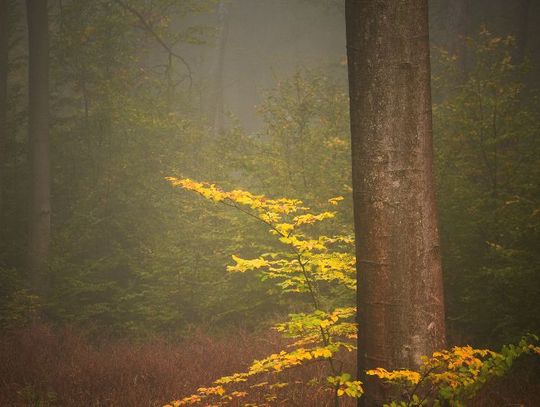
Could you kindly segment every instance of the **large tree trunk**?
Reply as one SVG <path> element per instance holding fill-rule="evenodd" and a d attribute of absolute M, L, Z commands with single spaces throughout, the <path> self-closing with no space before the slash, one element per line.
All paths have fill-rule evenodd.
<path fill-rule="evenodd" d="M 355 228 L 357 242 L 359 347 L 358 356 L 359 373 L 365 383 L 366 395 L 360 403 L 367 406 L 382 405 L 387 395 L 383 386 L 361 374 L 367 369 L 382 367 L 389 369 L 418 367 L 421 355 L 428 355 L 445 345 L 444 309 L 441 265 L 434 188 L 427 0 L 400 2 L 393 0 L 346 0 L 346 15 L 351 118 Z"/>
<path fill-rule="evenodd" d="M 49 100 L 48 69 L 49 61 L 47 0 L 27 0 L 27 15 L 29 39 L 29 133 L 31 176 L 31 192 L 28 261 L 28 270 L 31 287 L 38 292 L 43 292 L 46 288 L 46 276 L 49 250 L 50 232 L 50 174 L 49 151 Z"/>
<path fill-rule="evenodd" d="M 4 214 L 5 208 L 4 187 L 6 166 L 5 163 L 7 157 L 6 153 L 7 139 L 7 88 L 8 66 L 8 31 L 7 27 L 8 21 L 8 0 L 0 0 L 0 247 L 3 247 L 4 240 L 5 220 Z"/>

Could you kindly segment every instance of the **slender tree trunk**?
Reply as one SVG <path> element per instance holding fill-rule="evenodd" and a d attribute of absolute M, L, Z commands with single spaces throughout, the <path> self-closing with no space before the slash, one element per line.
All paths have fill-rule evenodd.
<path fill-rule="evenodd" d="M 463 73 L 467 73 L 467 49 L 465 39 L 469 33 L 470 0 L 448 0 L 446 31 L 447 41 L 446 47 L 451 54 L 457 56 L 459 65 Z"/>
<path fill-rule="evenodd" d="M 528 43 L 529 16 L 531 0 L 520 0 L 517 4 L 517 20 L 516 29 L 517 33 L 516 44 L 516 58 L 518 63 L 522 62 L 526 56 Z"/>
<path fill-rule="evenodd" d="M 228 37 L 228 23 L 229 17 L 228 0 L 221 0 L 218 7 L 219 27 L 219 39 L 216 59 L 213 88 L 212 92 L 211 109 L 211 117 L 213 124 L 214 135 L 216 136 L 224 132 L 224 109 L 223 86 L 224 67 L 226 46 Z"/>
<path fill-rule="evenodd" d="M 359 403 L 366 406 L 381 406 L 388 396 L 386 389 L 375 380 L 366 378 L 363 371 L 380 366 L 389 369 L 418 367 L 421 355 L 427 355 L 445 346 L 444 308 L 441 265 L 434 188 L 427 0 L 396 1 L 392 0 L 346 0 L 346 14 L 352 144 L 353 184 L 358 282 L 357 293 L 359 332 L 358 364 L 360 377 L 364 381 L 366 394 Z"/>
<path fill-rule="evenodd" d="M 44 292 L 46 288 L 46 275 L 49 251 L 50 231 L 50 189 L 49 124 L 49 86 L 48 82 L 49 70 L 49 58 L 47 0 L 27 0 L 27 13 L 29 40 L 29 130 L 31 181 L 31 192 L 28 261 L 28 270 L 31 287 L 38 292 Z"/>
<path fill-rule="evenodd" d="M 7 89 L 8 67 L 8 31 L 7 27 L 8 23 L 8 0 L 0 0 L 0 247 L 3 247 L 4 240 L 5 220 L 5 208 L 4 185 L 6 178 L 5 174 L 6 168 L 5 164 L 7 156 L 6 152 L 7 140 Z"/>

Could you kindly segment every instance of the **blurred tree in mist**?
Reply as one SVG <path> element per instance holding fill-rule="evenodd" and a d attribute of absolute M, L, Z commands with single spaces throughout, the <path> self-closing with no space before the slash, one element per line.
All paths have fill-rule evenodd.
<path fill-rule="evenodd" d="M 49 41 L 48 4 L 46 0 L 41 1 L 30 0 L 26 2 L 28 34 L 28 132 L 30 175 L 29 225 L 26 269 L 29 286 L 35 293 L 48 293 L 49 283 L 48 268 L 51 230 L 50 171 L 49 101 L 50 97 L 49 90 Z"/>
<path fill-rule="evenodd" d="M 480 339 L 496 342 L 514 340 L 519 333 L 536 332 L 540 329 L 538 302 L 540 287 L 538 272 L 540 265 L 539 214 L 538 209 L 540 169 L 539 117 L 538 90 L 524 87 L 527 64 L 515 62 L 514 54 L 515 40 L 511 37 L 499 37 L 482 28 L 479 34 L 465 42 L 470 61 L 469 72 L 465 80 L 459 77 L 459 58 L 444 51 L 440 53 L 441 70 L 435 80 L 437 89 L 445 94 L 445 99 L 435 107 L 435 125 L 438 177 L 438 191 L 444 266 L 448 293 L 448 317 L 454 332 L 469 340 Z"/>
<path fill-rule="evenodd" d="M 7 126 L 7 111 L 8 107 L 7 102 L 8 61 L 9 45 L 8 22 L 9 21 L 8 14 L 9 13 L 8 0 L 1 0 L 0 3 L 0 246 L 1 248 L 5 237 L 4 221 L 3 216 L 5 203 L 4 188 L 5 170 L 6 168 L 5 163 L 7 156 L 6 152 Z"/>

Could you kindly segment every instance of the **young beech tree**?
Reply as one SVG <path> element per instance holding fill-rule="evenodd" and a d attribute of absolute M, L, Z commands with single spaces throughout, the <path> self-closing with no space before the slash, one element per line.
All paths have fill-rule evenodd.
<path fill-rule="evenodd" d="M 214 381 L 210 387 L 199 387 L 195 393 L 170 402 L 166 407 L 177 407 L 189 405 L 219 406 L 230 405 L 256 406 L 283 405 L 331 405 L 337 407 L 350 405 L 348 397 L 361 397 L 363 393 L 362 383 L 347 373 L 347 353 L 355 349 L 353 341 L 357 336 L 357 326 L 351 320 L 357 310 L 348 304 L 346 292 L 355 290 L 355 259 L 352 248 L 355 239 L 348 235 L 313 235 L 319 223 L 333 218 L 337 213 L 333 211 L 314 213 L 301 200 L 286 198 L 273 199 L 242 190 L 224 191 L 214 184 L 183 178 L 167 177 L 171 184 L 196 193 L 208 200 L 237 210 L 264 225 L 281 244 L 281 248 L 251 259 L 232 256 L 235 263 L 226 268 L 231 273 L 255 272 L 264 280 L 273 281 L 281 294 L 295 296 L 302 311 L 290 314 L 288 320 L 273 327 L 285 337 L 291 340 L 284 350 L 255 361 L 243 372 L 230 373 Z M 368 370 L 364 374 L 394 390 L 394 399 L 376 405 L 387 407 L 419 407 L 448 405 L 463 407 L 487 381 L 507 373 L 515 360 L 523 355 L 540 354 L 537 336 L 529 335 L 515 345 L 504 346 L 500 354 L 486 349 L 475 349 L 467 346 L 438 351 L 420 358 L 420 364 L 417 370 L 400 369 L 388 370 L 382 367 Z M 302 379 L 303 375 L 292 371 L 318 363 L 318 369 L 311 371 L 309 380 Z M 314 398 L 298 398 L 302 393 L 299 387 L 310 386 Z M 343 197 L 328 199 L 328 204 L 335 206 Z M 341 298 L 340 304 L 331 299 Z"/>
<path fill-rule="evenodd" d="M 388 395 L 381 383 L 368 378 L 361 372 L 378 367 L 394 369 L 419 367 L 421 355 L 430 355 L 435 350 L 444 348 L 445 337 L 442 277 L 433 182 L 430 78 L 427 0 L 400 2 L 389 0 L 347 0 L 346 6 L 347 50 L 348 54 L 355 224 L 358 277 L 357 296 L 358 303 L 359 339 L 358 365 L 361 379 L 365 384 L 366 397 L 360 399 L 363 406 L 381 405 Z"/>

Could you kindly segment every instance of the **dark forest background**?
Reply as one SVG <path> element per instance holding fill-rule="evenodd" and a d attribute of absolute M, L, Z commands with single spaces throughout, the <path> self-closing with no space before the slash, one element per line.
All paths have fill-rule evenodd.
<path fill-rule="evenodd" d="M 223 272 L 231 254 L 265 244 L 263 229 L 260 238 L 249 238 L 257 228 L 237 214 L 201 202 L 170 187 L 163 177 L 182 175 L 215 182 L 226 187 L 242 187 L 272 196 L 298 197 L 315 206 L 336 195 L 350 196 L 349 141 L 342 4 L 331 2 L 226 2 L 226 17 L 215 2 L 133 2 L 166 43 L 173 45 L 189 65 L 169 55 L 134 15 L 114 2 L 69 1 L 50 4 L 52 245 L 46 295 L 39 299 L 25 290 L 25 259 L 28 224 L 27 64 L 25 10 L 21 2 L 12 2 L 9 12 L 9 59 L 7 121 L 2 183 L 1 318 L 4 325 L 19 322 L 38 308 L 57 323 L 75 323 L 113 331 L 119 335 L 142 335 L 155 332 L 180 333 L 192 324 L 226 328 L 232 324 L 255 325 L 290 306 L 264 293 L 270 288 L 256 279 L 229 277 Z M 539 5 L 535 2 L 431 2 L 433 85 L 439 209 L 450 333 L 481 343 L 503 341 L 538 328 L 539 261 L 538 208 L 538 34 Z M 341 228 L 351 228 L 350 201 L 339 220 Z M 224 34 L 221 19 L 225 18 L 229 33 Z M 225 46 L 221 63 L 219 46 Z"/>
<path fill-rule="evenodd" d="M 51 230 L 49 264 L 39 290 L 30 289 L 27 269 L 30 187 L 28 116 L 28 50 L 25 3 L 7 0 L 7 99 L 0 160 L 0 325 L 4 331 L 21 328 L 40 318 L 57 327 L 71 327 L 93 338 L 144 341 L 154 338 L 188 338 L 198 329 L 220 336 L 242 329 L 252 333 L 270 325 L 277 318 L 302 306 L 278 293 L 272 283 L 250 275 L 226 274 L 232 253 L 249 257 L 275 247 L 264 228 L 242 215 L 172 188 L 164 177 L 184 176 L 215 183 L 229 189 L 242 188 L 273 197 L 300 198 L 314 208 L 323 207 L 330 197 L 345 196 L 339 216 L 330 223 L 333 229 L 352 234 L 349 123 L 343 6 L 341 1 L 289 0 L 180 1 L 158 0 L 111 1 L 51 0 L 49 6 L 50 64 L 50 108 Z M 540 332 L 540 103 L 540 2 L 532 0 L 431 0 L 430 18 L 437 189 L 449 343 L 495 346 L 515 340 L 527 332 Z"/>

